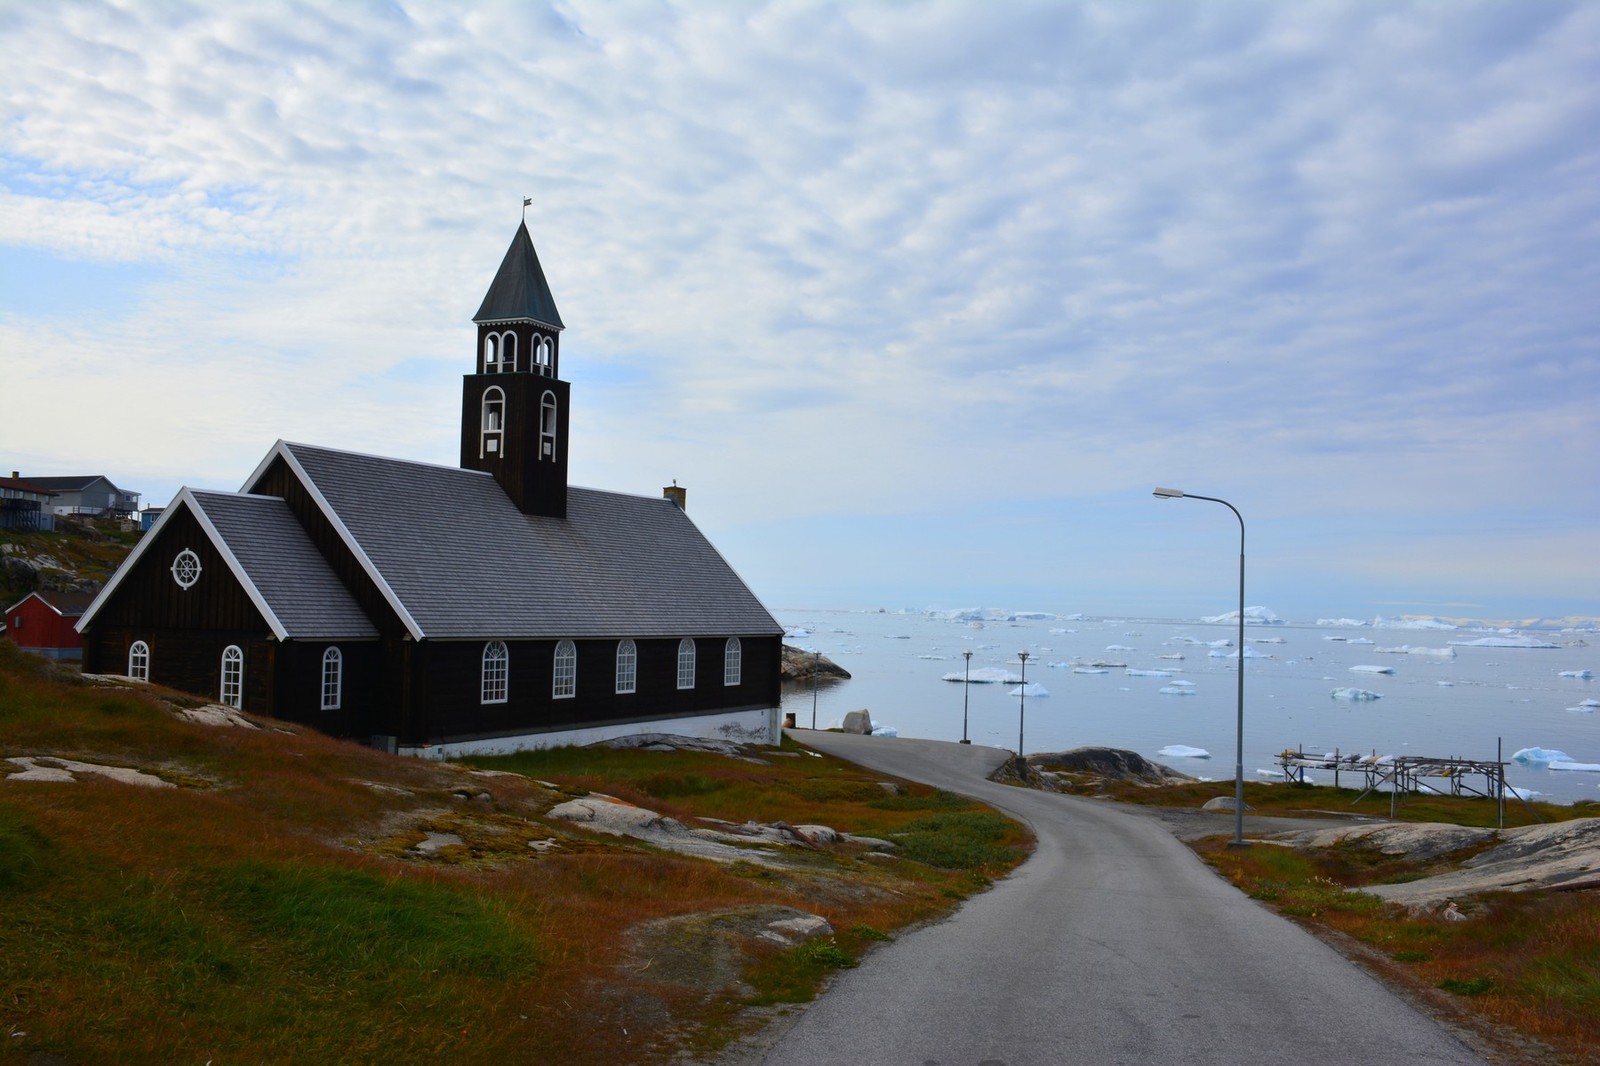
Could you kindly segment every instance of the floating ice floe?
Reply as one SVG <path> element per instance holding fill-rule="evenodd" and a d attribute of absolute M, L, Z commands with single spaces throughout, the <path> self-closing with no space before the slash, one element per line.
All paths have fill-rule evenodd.
<path fill-rule="evenodd" d="M 1364 664 L 1349 667 L 1349 672 L 1377 674 L 1392 675 L 1394 671 L 1393 667 L 1378 665 L 1368 665 Z"/>
<path fill-rule="evenodd" d="M 1206 749 L 1179 744 L 1171 744 L 1158 750 L 1157 755 L 1162 757 L 1207 759 L 1211 758 L 1211 753 Z"/>
<path fill-rule="evenodd" d="M 1439 687 L 1454 687 L 1454 682 L 1447 680 L 1438 680 L 1435 684 Z"/>
<path fill-rule="evenodd" d="M 1455 630 L 1461 628 L 1455 624 L 1433 617 L 1409 617 L 1387 618 L 1381 616 L 1374 618 L 1371 625 L 1376 628 L 1422 630 Z"/>
<path fill-rule="evenodd" d="M 1158 690 L 1160 694 L 1187 696 L 1195 695 L 1197 691 L 1189 681 L 1179 680 L 1165 686 Z"/>
<path fill-rule="evenodd" d="M 1116 644 L 1106 646 L 1105 650 L 1109 652 L 1128 652 L 1136 650 L 1135 648 L 1128 646 Z"/>
<path fill-rule="evenodd" d="M 890 737 L 898 737 L 899 735 L 896 727 L 886 725 L 874 728 L 871 735 L 875 736 Z"/>
<path fill-rule="evenodd" d="M 812 635 L 810 631 L 803 626 L 787 627 L 784 632 L 784 637 L 788 639 L 793 639 L 806 638 Z"/>
<path fill-rule="evenodd" d="M 1247 624 L 1266 625 L 1281 625 L 1285 624 L 1284 620 L 1268 607 L 1254 606 L 1244 608 L 1244 619 Z M 1239 620 L 1240 615 L 1238 609 L 1224 614 L 1202 618 L 1201 621 L 1210 624 L 1215 624 L 1232 622 L 1236 624 Z"/>
<path fill-rule="evenodd" d="M 1233 646 L 1233 642 L 1229 639 L 1220 639 L 1212 641 L 1204 641 L 1197 638 L 1186 636 L 1181 636 L 1178 639 L 1187 644 L 1212 648 L 1229 648 Z"/>
<path fill-rule="evenodd" d="M 1572 707 L 1566 708 L 1570 711 L 1582 713 L 1593 713 L 1600 708 L 1600 699 L 1586 699 L 1577 705 Z"/>
<path fill-rule="evenodd" d="M 1315 625 L 1324 627 L 1353 628 L 1364 627 L 1368 625 L 1367 621 L 1345 618 L 1339 619 L 1318 619 Z M 1339 638 L 1325 638 L 1323 639 L 1339 639 Z"/>
<path fill-rule="evenodd" d="M 1437 648 L 1404 645 L 1390 648 L 1380 647 L 1374 647 L 1375 652 L 1385 654 L 1405 654 L 1444 658 L 1456 658 L 1456 653 L 1453 647 Z"/>
<path fill-rule="evenodd" d="M 1489 636 L 1470 641 L 1450 641 L 1450 645 L 1473 647 L 1543 649 L 1554 649 L 1555 644 L 1524 635 L 1512 636 Z"/>
<path fill-rule="evenodd" d="M 1371 645 L 1375 645 L 1374 641 L 1368 638 L 1362 637 L 1348 638 L 1347 643 L 1354 645 L 1361 645 L 1366 646 Z"/>
<path fill-rule="evenodd" d="M 1354 687 L 1335 688 L 1330 694 L 1331 698 L 1349 701 L 1368 701 L 1382 698 L 1382 694 Z"/>
<path fill-rule="evenodd" d="M 1046 697 L 1050 695 L 1049 691 L 1041 685 L 1030 681 L 1024 685 L 1019 685 L 1007 694 L 1012 697 L 1019 697 L 1023 695 L 1033 697 Z"/>
<path fill-rule="evenodd" d="M 924 660 L 945 661 L 948 660 L 949 656 L 932 653 L 925 653 L 917 655 L 917 659 Z"/>
<path fill-rule="evenodd" d="M 1594 772 L 1600 773 L 1600 763 L 1583 763 L 1565 760 L 1557 760 L 1549 763 L 1549 770 L 1556 771 Z"/>
<path fill-rule="evenodd" d="M 1571 756 L 1565 752 L 1558 749 L 1547 749 L 1540 747 L 1530 747 L 1520 749 L 1511 756 L 1511 760 L 1526 765 L 1545 765 L 1555 761 L 1571 762 Z"/>
<path fill-rule="evenodd" d="M 1208 652 L 1209 657 L 1227 659 L 1236 659 L 1240 656 L 1237 651 L 1225 652 L 1219 649 L 1214 648 Z M 1266 659 L 1272 657 L 1253 648 L 1245 647 L 1244 653 L 1246 659 Z"/>
<path fill-rule="evenodd" d="M 1167 678 L 1171 676 L 1171 671 L 1155 669 L 1156 670 L 1149 670 L 1129 668 L 1125 672 L 1126 676 L 1135 677 Z"/>
<path fill-rule="evenodd" d="M 1019 682 L 1023 679 L 1017 674 L 1004 668 L 996 667 L 985 667 L 970 671 L 970 683 L 1002 683 L 1006 684 Z M 942 680 L 952 682 L 964 682 L 969 680 L 966 671 L 953 671 L 942 675 Z"/>
<path fill-rule="evenodd" d="M 1271 637 L 1250 637 L 1246 639 L 1251 643 L 1264 644 L 1282 644 L 1286 643 L 1285 638 L 1273 636 Z"/>
<path fill-rule="evenodd" d="M 1108 668 L 1078 666 L 1072 668 L 1072 672 L 1077 674 L 1100 675 L 1109 673 Z"/>
<path fill-rule="evenodd" d="M 1181 653 L 1160 654 L 1157 658 L 1164 660 L 1173 660 L 1182 661 L 1186 657 Z"/>
<path fill-rule="evenodd" d="M 1576 679 L 1589 680 L 1593 679 L 1593 672 L 1587 669 L 1579 669 L 1581 670 L 1560 671 L 1558 676 Z"/>

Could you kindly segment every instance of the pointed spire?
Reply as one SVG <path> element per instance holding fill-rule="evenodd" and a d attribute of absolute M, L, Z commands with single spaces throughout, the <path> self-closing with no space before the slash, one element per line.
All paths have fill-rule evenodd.
<path fill-rule="evenodd" d="M 560 330 L 564 328 L 526 226 L 524 222 L 519 228 L 473 321 L 478 322 L 529 320 Z"/>

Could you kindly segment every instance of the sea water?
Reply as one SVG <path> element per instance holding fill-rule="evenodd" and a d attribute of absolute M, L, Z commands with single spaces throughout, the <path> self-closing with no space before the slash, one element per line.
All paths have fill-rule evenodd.
<path fill-rule="evenodd" d="M 778 610 L 788 644 L 821 653 L 853 674 L 849 681 L 786 684 L 782 706 L 801 726 L 836 727 L 850 709 L 866 708 L 875 723 L 902 736 L 960 740 L 1016 750 L 1019 742 L 1029 754 L 1092 745 L 1127 748 L 1195 777 L 1233 779 L 1237 714 L 1237 622 L 1107 619 L 988 612 L 862 611 Z M 1600 764 L 1600 683 L 1581 675 L 1600 673 L 1600 636 L 1592 632 L 1530 633 L 1555 648 L 1461 646 L 1490 632 L 1289 623 L 1245 626 L 1243 767 L 1247 780 L 1281 780 L 1278 752 L 1413 755 L 1491 760 L 1534 747 L 1564 752 L 1577 764 Z M 1564 771 L 1509 761 L 1507 783 L 1549 801 L 1600 800 L 1600 772 Z M 964 684 L 943 679 L 970 669 L 973 676 L 1009 675 L 1011 682 Z M 1210 757 L 1161 755 L 1175 745 L 1204 750 Z M 1353 688 L 1378 698 L 1336 699 L 1332 692 Z M 1018 651 L 1026 651 L 1027 697 L 1015 696 L 1024 668 Z M 1310 780 L 1332 785 L 1332 771 L 1310 771 Z M 1361 785 L 1362 776 L 1341 774 L 1341 784 Z M 1073 666 L 1094 661 L 1127 665 Z M 1422 652 L 1379 651 L 1406 647 Z"/>

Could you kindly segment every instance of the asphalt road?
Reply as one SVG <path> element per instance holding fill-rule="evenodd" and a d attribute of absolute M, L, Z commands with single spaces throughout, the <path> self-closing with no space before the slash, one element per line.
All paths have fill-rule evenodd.
<path fill-rule="evenodd" d="M 1224 883 L 1157 821 L 1122 811 L 1110 803 L 997 785 L 985 779 L 1010 753 L 937 741 L 859 736 L 798 730 L 795 739 L 868 767 L 974 796 L 1028 822 L 1039 839 L 1035 854 L 1011 876 L 968 902 L 949 920 L 903 936 L 843 974 L 764 1057 L 765 1066 L 1104 1066 L 1346 1064 L 1482 1063 L 1483 1059 L 1330 948 Z"/>

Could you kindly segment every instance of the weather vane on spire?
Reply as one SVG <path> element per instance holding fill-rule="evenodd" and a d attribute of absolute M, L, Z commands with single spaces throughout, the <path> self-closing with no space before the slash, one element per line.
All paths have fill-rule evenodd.
<path fill-rule="evenodd" d="M 526 208 L 531 205 L 532 201 L 531 197 L 524 197 L 522 200 L 522 220 L 525 224 L 526 214 Z"/>

